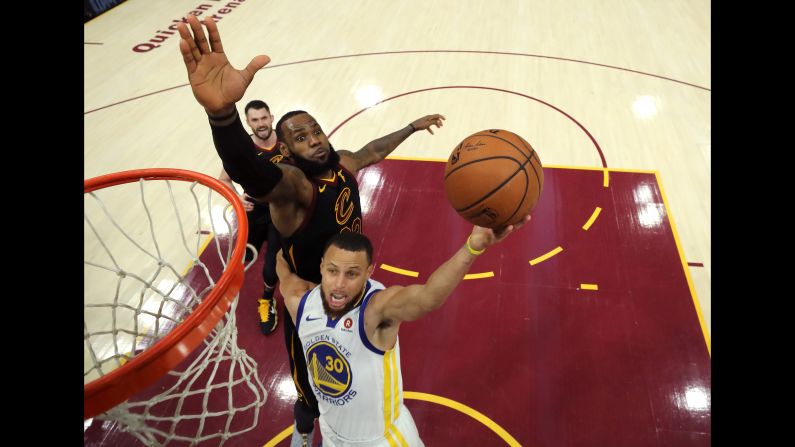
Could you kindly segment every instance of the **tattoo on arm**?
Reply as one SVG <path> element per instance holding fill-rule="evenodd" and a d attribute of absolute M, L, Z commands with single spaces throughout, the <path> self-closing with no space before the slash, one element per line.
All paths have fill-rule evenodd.
<path fill-rule="evenodd" d="M 360 164 L 360 169 L 383 160 L 414 132 L 412 125 L 408 125 L 397 131 L 377 139 L 370 142 L 358 151 L 352 154 L 353 158 L 357 160 Z"/>

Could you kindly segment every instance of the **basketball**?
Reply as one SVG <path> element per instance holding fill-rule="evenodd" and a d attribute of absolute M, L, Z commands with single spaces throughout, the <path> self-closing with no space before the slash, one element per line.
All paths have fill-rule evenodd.
<path fill-rule="evenodd" d="M 512 132 L 498 129 L 479 131 L 467 137 L 454 148 L 446 164 L 444 175 L 444 185 L 447 199 L 459 215 L 473 224 L 494 229 L 521 222 L 525 216 L 533 210 L 537 203 L 543 188 L 544 177 L 539 156 L 532 146 L 521 137 Z"/>

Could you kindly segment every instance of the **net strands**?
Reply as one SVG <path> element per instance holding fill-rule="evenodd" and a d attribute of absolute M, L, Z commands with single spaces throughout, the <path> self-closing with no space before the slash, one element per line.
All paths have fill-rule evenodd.
<path fill-rule="evenodd" d="M 142 178 L 137 182 L 138 198 L 142 211 L 134 215 L 130 191 L 119 192 L 113 199 L 103 200 L 104 193 L 133 185 L 125 185 L 87 193 L 85 265 L 86 293 L 84 312 L 84 375 L 86 384 L 124 366 L 165 337 L 189 316 L 211 292 L 229 263 L 238 229 L 230 205 L 216 192 L 198 182 L 146 181 Z M 117 422 L 127 431 L 147 445 L 173 445 L 173 441 L 181 441 L 180 445 L 196 445 L 204 441 L 214 440 L 211 445 L 222 445 L 226 439 L 254 428 L 267 394 L 256 373 L 258 365 L 238 346 L 235 316 L 237 297 L 194 352 L 156 383 L 145 388 L 129 399 L 95 418 Z M 174 213 L 168 217 L 151 212 L 150 202 L 169 202 Z M 88 211 L 90 201 L 95 204 L 93 212 Z M 100 292 L 88 292 L 97 284 Z"/>

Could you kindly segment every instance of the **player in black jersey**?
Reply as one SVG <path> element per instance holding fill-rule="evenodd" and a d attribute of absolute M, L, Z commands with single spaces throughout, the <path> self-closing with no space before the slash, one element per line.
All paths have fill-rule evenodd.
<path fill-rule="evenodd" d="M 246 211 L 249 231 L 247 243 L 259 251 L 266 240 L 268 242 L 262 271 L 264 290 L 258 300 L 258 312 L 260 320 L 260 330 L 267 336 L 275 330 L 278 320 L 274 296 L 275 288 L 278 279 L 276 275 L 276 254 L 280 248 L 280 242 L 278 234 L 272 223 L 268 203 L 261 204 L 255 203 L 253 198 L 244 192 L 240 198 Z M 253 100 L 246 105 L 244 111 L 247 123 L 252 131 L 250 137 L 253 143 L 253 148 L 258 161 L 277 163 L 282 160 L 283 156 L 277 146 L 277 137 L 272 127 L 274 118 L 270 111 L 269 106 L 263 100 Z M 232 179 L 223 168 L 218 179 L 235 190 Z M 247 247 L 245 261 L 247 263 L 254 259 L 254 252 Z"/>
<path fill-rule="evenodd" d="M 271 60 L 265 55 L 256 56 L 243 71 L 234 69 L 227 60 L 215 22 L 211 18 L 202 21 L 208 32 L 206 38 L 202 25 L 194 15 L 186 18 L 192 32 L 183 24 L 177 24 L 181 36 L 180 47 L 194 95 L 208 113 L 215 146 L 226 170 L 234 181 L 242 185 L 248 194 L 262 202 L 268 202 L 273 223 L 281 235 L 285 260 L 301 278 L 319 283 L 321 250 L 329 236 L 344 231 L 362 231 L 361 212 L 358 187 L 355 177 L 359 170 L 382 160 L 410 135 L 419 130 L 427 130 L 432 134 L 431 126 L 442 127 L 444 118 L 441 114 L 424 116 L 399 130 L 369 143 L 356 152 L 334 150 L 321 127 L 311 115 L 300 110 L 284 114 L 275 128 L 284 160 L 278 165 L 255 163 L 248 138 L 235 107 L 256 73 Z M 307 445 L 311 440 L 314 418 L 318 416 L 317 403 L 309 387 L 305 360 L 291 321 L 285 317 L 285 339 L 291 362 L 291 369 L 299 398 L 295 406 L 296 429 L 291 445 Z"/>

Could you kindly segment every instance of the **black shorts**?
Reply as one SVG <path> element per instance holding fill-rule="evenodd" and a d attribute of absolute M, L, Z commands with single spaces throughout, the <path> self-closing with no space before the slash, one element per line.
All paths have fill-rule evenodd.
<path fill-rule="evenodd" d="M 318 404 L 308 379 L 308 372 L 302 345 L 297 332 L 292 318 L 284 318 L 284 331 L 286 347 L 289 355 L 291 372 L 298 396 L 299 401 L 309 413 L 313 414 L 315 418 L 319 417 Z M 283 311 L 287 314 L 286 307 Z"/>
<path fill-rule="evenodd" d="M 248 224 L 248 233 L 247 244 L 251 244 L 259 251 L 266 240 L 268 240 L 268 230 L 271 223 L 271 218 L 268 205 L 255 204 L 254 209 L 246 213 Z M 250 262 L 253 258 L 253 252 L 247 249 L 245 261 Z"/>

